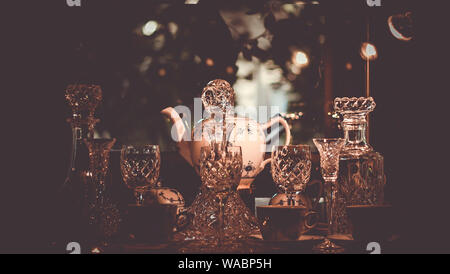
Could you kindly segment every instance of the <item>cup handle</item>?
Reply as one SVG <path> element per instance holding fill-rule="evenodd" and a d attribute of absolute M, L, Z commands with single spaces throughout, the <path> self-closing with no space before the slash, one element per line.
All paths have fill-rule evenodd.
<path fill-rule="evenodd" d="M 286 134 L 286 136 L 285 145 L 289 145 L 291 141 L 291 134 L 290 130 L 289 125 L 285 119 L 279 116 L 277 116 L 271 119 L 263 125 L 262 124 L 262 129 L 265 130 L 273 125 L 273 124 L 278 123 L 282 125 L 285 130 Z"/>
<path fill-rule="evenodd" d="M 318 223 L 318 218 L 316 218 L 316 220 L 313 224 L 309 224 L 308 221 L 309 217 L 313 215 L 318 215 L 318 212 L 312 211 L 310 211 L 306 213 L 304 217 L 305 219 L 305 223 L 304 221 L 305 227 L 308 229 L 306 230 L 310 230 L 314 228 L 315 228 Z"/>
<path fill-rule="evenodd" d="M 273 124 L 278 123 L 282 125 L 285 130 L 286 134 L 286 138 L 284 146 L 285 145 L 289 145 L 291 141 L 291 134 L 289 126 L 286 120 L 283 118 L 279 116 L 278 116 L 269 120 L 269 121 L 262 125 L 262 129 L 265 130 L 273 125 Z M 268 163 L 270 163 L 271 159 L 270 157 L 262 162 L 260 166 L 260 170 L 263 170 Z"/>
<path fill-rule="evenodd" d="M 262 162 L 259 169 L 260 171 L 264 169 L 266 165 L 270 163 L 272 158 L 271 157 L 267 159 Z"/>

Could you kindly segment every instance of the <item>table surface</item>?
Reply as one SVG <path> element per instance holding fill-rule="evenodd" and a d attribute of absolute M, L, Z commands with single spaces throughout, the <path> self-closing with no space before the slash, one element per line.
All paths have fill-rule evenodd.
<path fill-rule="evenodd" d="M 233 249 L 222 248 L 216 249 L 207 248 L 205 249 L 199 249 L 188 247 L 191 241 L 179 242 L 153 243 L 141 243 L 132 241 L 125 243 L 112 243 L 105 247 L 99 247 L 94 245 L 89 249 L 90 253 L 105 253 L 146 254 L 314 254 L 313 247 L 321 242 L 325 236 L 317 235 L 301 235 L 297 241 L 269 241 L 263 240 L 261 235 L 255 235 L 247 239 L 239 242 L 240 246 Z M 371 252 L 366 250 L 368 243 L 354 241 L 351 235 L 334 235 L 329 238 L 339 245 L 345 248 L 344 253 L 353 254 L 366 254 Z M 399 235 L 393 235 L 390 239 L 380 244 L 386 253 L 397 253 Z"/>

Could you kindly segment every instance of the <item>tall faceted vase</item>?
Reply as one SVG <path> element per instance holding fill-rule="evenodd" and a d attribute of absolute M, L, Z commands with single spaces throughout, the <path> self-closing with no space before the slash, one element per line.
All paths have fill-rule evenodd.
<path fill-rule="evenodd" d="M 117 208 L 108 195 L 107 186 L 109 171 L 109 165 L 110 151 L 117 139 L 85 139 L 86 146 L 88 147 L 89 152 L 90 166 L 89 171 L 86 175 L 85 185 L 87 202 L 86 214 L 88 218 L 88 231 L 92 241 L 101 243 L 102 245 L 106 245 L 110 237 L 117 233 L 121 219 Z"/>

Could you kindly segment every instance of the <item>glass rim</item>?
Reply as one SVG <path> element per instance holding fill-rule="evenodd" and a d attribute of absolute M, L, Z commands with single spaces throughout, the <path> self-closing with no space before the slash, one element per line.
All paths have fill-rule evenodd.
<path fill-rule="evenodd" d="M 159 149 L 159 145 L 153 144 L 134 145 L 126 144 L 128 145 L 122 145 L 122 149 L 130 148 L 139 149 L 151 147 L 151 148 L 155 148 Z"/>
<path fill-rule="evenodd" d="M 345 139 L 343 138 L 314 138 L 311 140 L 316 141 L 314 140 L 327 142 L 336 141 L 345 141 Z"/>

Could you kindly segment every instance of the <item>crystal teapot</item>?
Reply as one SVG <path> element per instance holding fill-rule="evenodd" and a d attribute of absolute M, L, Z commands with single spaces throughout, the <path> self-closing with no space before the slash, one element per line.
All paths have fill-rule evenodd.
<path fill-rule="evenodd" d="M 266 147 L 266 137 L 264 131 L 277 123 L 281 124 L 284 128 L 286 133 L 285 144 L 289 144 L 291 139 L 291 135 L 288 123 L 283 118 L 278 116 L 273 118 L 264 124 L 260 124 L 251 118 L 235 116 L 233 111 L 235 94 L 233 89 L 227 81 L 218 79 L 209 82 L 203 90 L 201 98 L 206 113 L 212 114 L 209 118 L 204 118 L 197 122 L 191 131 L 186 128 L 183 120 L 175 109 L 170 107 L 164 109 L 160 112 L 170 119 L 174 125 L 172 131 L 172 135 L 176 142 L 181 155 L 196 171 L 199 175 L 199 169 L 200 149 L 213 141 L 217 142 L 222 140 L 230 146 L 240 146 L 242 149 L 243 160 L 242 177 L 240 181 L 238 189 L 248 189 L 255 178 L 264 168 L 270 159 L 264 160 L 264 156 Z M 192 132 L 190 137 L 188 132 Z"/>

